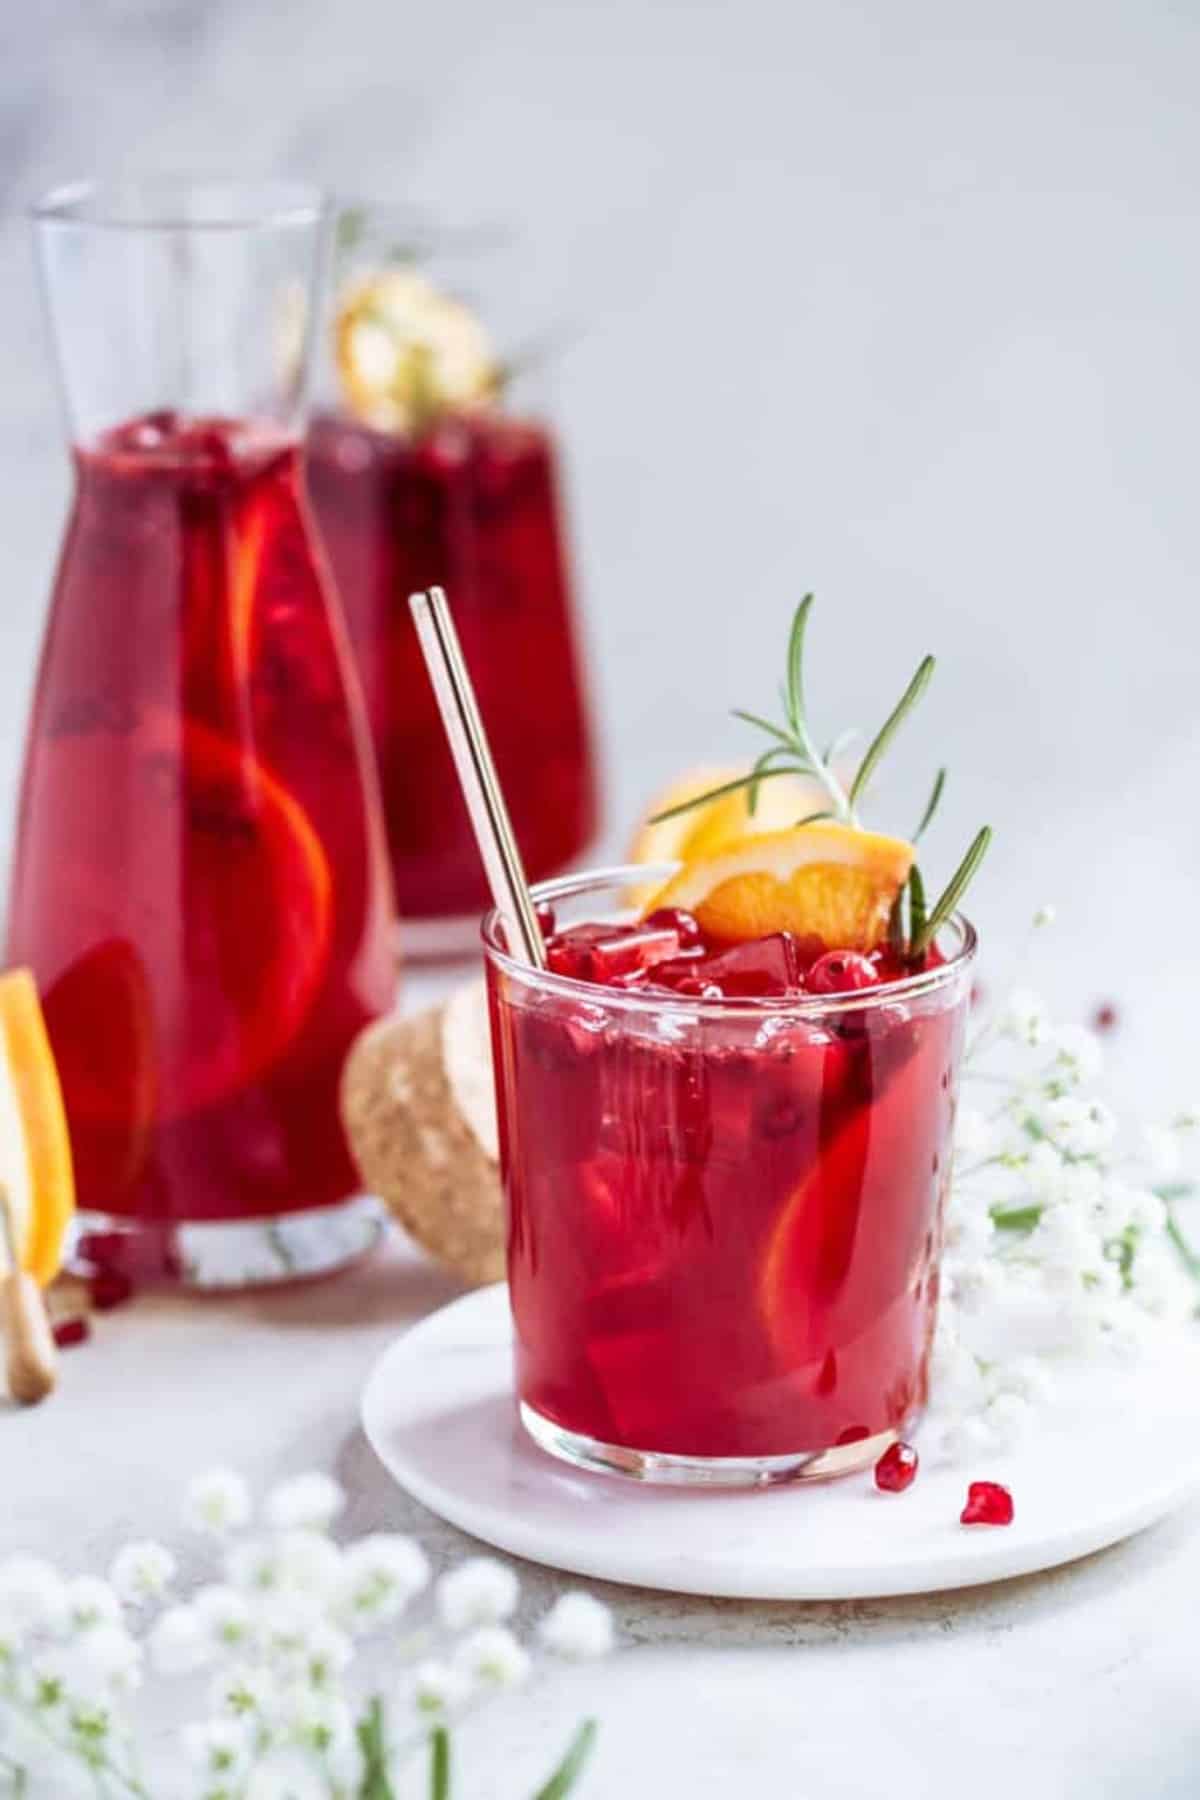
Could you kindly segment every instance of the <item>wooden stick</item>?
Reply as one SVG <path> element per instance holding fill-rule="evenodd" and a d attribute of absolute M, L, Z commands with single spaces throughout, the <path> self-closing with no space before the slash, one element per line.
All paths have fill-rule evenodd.
<path fill-rule="evenodd" d="M 57 1352 L 41 1289 L 31 1274 L 21 1270 L 10 1196 L 4 1184 L 0 1182 L 0 1231 L 7 1253 L 7 1266 L 0 1280 L 0 1325 L 7 1347 L 7 1381 L 12 1398 L 22 1405 L 34 1405 L 45 1399 L 57 1384 Z"/>

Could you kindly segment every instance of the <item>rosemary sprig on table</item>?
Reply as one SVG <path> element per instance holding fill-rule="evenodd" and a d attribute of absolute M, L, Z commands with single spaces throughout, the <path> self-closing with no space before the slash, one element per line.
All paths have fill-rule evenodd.
<path fill-rule="evenodd" d="M 883 757 L 928 686 L 936 666 L 933 655 L 924 656 L 902 695 L 864 752 L 847 789 L 836 770 L 837 759 L 857 732 L 844 733 L 822 752 L 809 723 L 804 690 L 804 664 L 806 633 L 814 596 L 810 593 L 797 605 L 789 634 L 784 685 L 781 694 L 782 724 L 740 708 L 732 714 L 772 738 L 771 745 L 758 756 L 748 774 L 722 784 L 654 816 L 652 823 L 668 820 L 731 793 L 746 790 L 749 814 L 755 814 L 762 782 L 781 776 L 803 776 L 822 788 L 827 804 L 797 820 L 797 826 L 828 820 L 862 828 L 858 808 Z M 976 836 L 933 908 L 927 906 L 923 879 L 916 863 L 893 911 L 890 933 L 892 944 L 915 960 L 923 955 L 958 904 L 986 854 L 993 833 L 985 826 Z M 939 768 L 913 841 L 919 841 L 937 813 L 946 783 L 946 768 Z"/>

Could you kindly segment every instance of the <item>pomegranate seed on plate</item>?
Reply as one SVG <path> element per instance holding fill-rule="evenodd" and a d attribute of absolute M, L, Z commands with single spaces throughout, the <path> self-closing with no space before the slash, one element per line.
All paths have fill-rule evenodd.
<path fill-rule="evenodd" d="M 965 1525 L 1005 1526 L 1012 1523 L 1014 1516 L 1014 1507 L 1011 1493 L 1004 1485 L 992 1481 L 974 1481 L 969 1484 L 966 1504 L 960 1516 L 960 1522 Z"/>
<path fill-rule="evenodd" d="M 918 1454 L 914 1448 L 906 1443 L 899 1441 L 890 1446 L 881 1456 L 875 1466 L 874 1475 L 876 1486 L 880 1491 L 892 1493 L 903 1492 L 911 1485 L 918 1471 L 919 1461 Z"/>

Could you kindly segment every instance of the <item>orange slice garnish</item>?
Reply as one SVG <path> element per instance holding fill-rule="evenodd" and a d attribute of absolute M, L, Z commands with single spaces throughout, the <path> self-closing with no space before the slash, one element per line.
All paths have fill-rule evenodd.
<path fill-rule="evenodd" d="M 744 838 L 784 830 L 825 803 L 824 790 L 815 782 L 798 775 L 774 777 L 760 784 L 756 809 L 751 815 L 747 789 L 721 795 L 686 812 L 655 822 L 656 817 L 750 772 L 746 766 L 696 767 L 677 779 L 657 796 L 634 836 L 629 861 L 641 864 L 690 862 L 710 856 Z M 636 884 L 630 891 L 630 903 L 641 908 L 660 890 L 661 883 Z"/>
<path fill-rule="evenodd" d="M 709 938 L 741 943 L 786 930 L 800 937 L 818 937 L 828 948 L 870 950 L 884 938 L 892 906 L 911 869 L 915 851 L 910 843 L 835 823 L 820 822 L 786 831 L 753 836 L 689 863 L 645 904 L 645 910 L 671 905 L 692 912 Z"/>
<path fill-rule="evenodd" d="M 53 1279 L 61 1264 L 65 1241 L 76 1203 L 70 1143 L 58 1074 L 33 977 L 27 969 L 17 969 L 0 976 L 0 1180 L 4 1184 L 20 1265 L 44 1287 Z M 0 1269 L 7 1258 L 0 1240 Z"/>
<path fill-rule="evenodd" d="M 335 325 L 336 366 L 345 403 L 356 417 L 382 431 L 404 433 L 421 429 L 441 413 L 471 410 L 492 401 L 500 380 L 499 365 L 486 331 L 467 305 L 437 288 L 419 271 L 387 267 L 347 282 L 338 298 Z"/>

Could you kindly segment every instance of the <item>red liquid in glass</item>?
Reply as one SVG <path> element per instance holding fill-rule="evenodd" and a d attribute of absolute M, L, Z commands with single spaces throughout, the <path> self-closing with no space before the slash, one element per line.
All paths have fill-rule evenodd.
<path fill-rule="evenodd" d="M 365 732 L 347 681 L 347 656 L 310 543 L 296 445 L 249 426 L 159 414 L 129 423 L 75 454 L 77 491 L 60 563 L 27 754 L 8 938 L 9 959 L 35 969 L 64 1086 L 82 1208 L 148 1224 L 230 1220 L 294 1212 L 343 1200 L 358 1185 L 338 1122 L 337 1087 L 345 1051 L 359 1027 L 388 1006 L 394 989 L 386 860 L 367 768 Z"/>
<path fill-rule="evenodd" d="M 670 996 L 802 992 L 797 944 L 775 938 L 750 945 L 694 948 L 659 965 L 628 971 L 637 943 L 615 951 L 594 1003 L 522 983 L 490 965 L 503 1165 L 509 1209 L 509 1267 L 520 1399 L 556 1425 L 605 1444 L 682 1455 L 749 1458 L 819 1451 L 902 1430 L 924 1403 L 937 1301 L 943 1206 L 965 998 L 962 981 L 889 1003 L 885 986 L 820 1019 L 735 1007 L 682 1019 Z M 575 954 L 596 974 L 597 934 L 584 926 L 550 941 L 550 965 L 567 974 Z M 635 1013 L 607 1003 L 613 988 L 633 987 L 668 1004 Z M 875 958 L 883 981 L 904 972 Z"/>
<path fill-rule="evenodd" d="M 333 417 L 316 419 L 309 439 L 308 480 L 322 535 L 328 548 L 359 664 L 381 777 L 385 815 L 400 912 L 417 918 L 479 912 L 489 900 L 477 850 L 408 608 L 409 594 L 437 583 L 447 590 L 529 877 L 533 880 L 562 868 L 586 846 L 595 828 L 596 798 L 587 723 L 577 660 L 552 444 L 544 429 L 493 416 L 448 420 L 413 442 Z"/>

